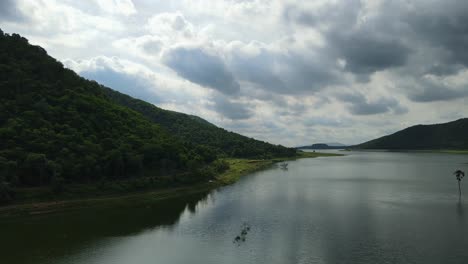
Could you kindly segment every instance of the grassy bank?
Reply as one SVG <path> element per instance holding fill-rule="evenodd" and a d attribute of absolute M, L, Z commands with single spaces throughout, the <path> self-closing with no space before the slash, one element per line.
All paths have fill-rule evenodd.
<path fill-rule="evenodd" d="M 459 154 L 466 155 L 468 154 L 468 150 L 434 150 L 430 152 L 442 153 L 453 154 Z"/>
<path fill-rule="evenodd" d="M 353 148 L 351 149 L 346 149 L 346 151 L 362 151 L 383 152 L 404 152 L 425 153 L 438 153 L 453 154 L 468 155 L 468 150 L 461 150 L 441 149 L 369 149 L 357 148 Z"/>
<path fill-rule="evenodd" d="M 0 207 L 0 217 L 7 217 L 25 215 L 33 215 L 60 212 L 85 208 L 122 208 L 138 206 L 145 206 L 163 200 L 199 193 L 207 192 L 215 188 L 234 183 L 241 177 L 247 174 L 264 169 L 273 165 L 274 163 L 302 158 L 312 158 L 326 156 L 341 156 L 337 154 L 323 153 L 301 152 L 296 157 L 288 158 L 280 158 L 264 160 L 230 159 L 225 159 L 229 164 L 229 169 L 219 175 L 213 180 L 206 182 L 193 185 L 168 188 L 162 188 L 137 192 L 112 194 L 113 193 L 105 193 L 96 194 L 97 187 L 85 185 L 68 187 L 67 191 L 73 192 L 71 194 L 58 196 L 54 198 L 48 198 L 40 201 L 40 197 L 47 197 L 45 194 L 51 191 L 45 188 L 25 191 L 30 193 L 22 194 L 31 196 L 30 200 L 25 202 L 12 204 L 7 206 Z M 75 198 L 80 196 L 88 198 Z"/>

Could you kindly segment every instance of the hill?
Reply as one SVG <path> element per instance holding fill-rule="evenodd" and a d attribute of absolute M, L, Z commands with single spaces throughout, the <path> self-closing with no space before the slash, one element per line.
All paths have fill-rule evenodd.
<path fill-rule="evenodd" d="M 48 55 L 41 47 L 30 45 L 26 39 L 17 34 L 4 34 L 0 29 L 0 201 L 12 198 L 6 188 L 18 188 L 38 186 L 51 186 L 58 191 L 67 183 L 89 183 L 97 181 L 149 177 L 154 184 L 171 184 L 182 181 L 191 182 L 208 178 L 226 166 L 216 158 L 229 156 L 254 158 L 284 156 L 295 156 L 295 150 L 244 137 L 217 127 L 198 117 L 161 109 L 143 101 L 134 99 L 79 76 Z"/>
<path fill-rule="evenodd" d="M 187 141 L 195 145 L 208 147 L 218 155 L 231 157 L 246 158 L 265 158 L 294 156 L 296 152 L 293 148 L 287 148 L 278 145 L 274 145 L 237 134 L 215 126 L 202 118 L 172 111 L 164 110 L 144 101 L 136 99 L 108 88 L 102 87 L 109 99 L 116 103 L 127 107 L 143 115 L 149 120 L 158 124 L 165 128 L 173 135 L 184 141 Z"/>
<path fill-rule="evenodd" d="M 465 118 L 446 123 L 429 125 L 418 125 L 407 128 L 390 135 L 379 138 L 354 146 L 355 148 L 366 149 L 409 149 L 414 150 L 451 149 L 455 150 L 464 149 L 464 150 L 468 149 L 468 118 Z"/>
<path fill-rule="evenodd" d="M 343 144 L 339 143 L 315 143 L 315 144 L 304 146 L 297 147 L 297 149 L 335 149 L 342 149 L 347 148 L 347 146 Z"/>

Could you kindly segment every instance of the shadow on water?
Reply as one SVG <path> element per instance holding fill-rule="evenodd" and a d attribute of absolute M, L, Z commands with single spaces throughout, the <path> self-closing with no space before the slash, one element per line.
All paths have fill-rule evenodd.
<path fill-rule="evenodd" d="M 0 248 L 9 254 L 2 254 L 2 263 L 42 263 L 41 261 L 59 258 L 98 242 L 106 238 L 132 235 L 148 229 L 163 227 L 169 228 L 177 223 L 182 213 L 187 210 L 193 214 L 196 210 L 196 205 L 208 198 L 208 192 L 157 202 L 146 207 L 124 208 L 86 209 L 65 213 L 4 220 L 0 223 Z"/>
<path fill-rule="evenodd" d="M 463 204 L 461 199 L 460 198 L 457 204 L 457 211 L 456 209 L 457 213 L 458 219 L 463 222 L 464 218 L 464 209 Z"/>

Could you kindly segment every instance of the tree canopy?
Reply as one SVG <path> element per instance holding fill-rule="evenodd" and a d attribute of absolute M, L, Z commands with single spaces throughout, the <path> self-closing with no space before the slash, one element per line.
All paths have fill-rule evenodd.
<path fill-rule="evenodd" d="M 233 133 L 217 127 L 198 117 L 161 109 L 153 105 L 114 91 L 95 82 L 84 79 L 47 54 L 43 48 L 29 44 L 26 39 L 17 34 L 5 34 L 0 29 L 0 189 L 8 198 L 8 187 L 42 186 L 66 182 L 86 183 L 106 179 L 123 179 L 131 177 L 184 175 L 192 180 L 211 174 L 203 170 L 210 164 L 219 169 L 225 165 L 212 163 L 220 157 L 264 158 L 295 155 L 294 149 L 277 146 Z"/>

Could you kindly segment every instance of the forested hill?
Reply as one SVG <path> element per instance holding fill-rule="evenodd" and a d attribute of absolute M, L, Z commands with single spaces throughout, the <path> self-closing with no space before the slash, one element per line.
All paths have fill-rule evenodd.
<path fill-rule="evenodd" d="M 416 125 L 397 132 L 393 134 L 369 141 L 356 146 L 354 148 L 369 149 L 406 149 L 417 150 L 440 149 L 464 149 L 464 150 L 468 149 L 468 118 L 464 118 L 458 120 L 442 124 L 424 125 Z"/>
<path fill-rule="evenodd" d="M 125 106 L 140 113 L 152 121 L 159 124 L 170 131 L 172 135 L 176 136 L 182 140 L 186 140 L 197 145 L 208 146 L 216 151 L 218 155 L 249 158 L 269 158 L 277 156 L 290 156 L 295 155 L 295 150 L 291 148 L 286 148 L 282 146 L 274 145 L 237 134 L 218 127 L 198 117 L 161 109 L 149 103 L 131 97 L 108 88 L 104 88 L 107 94 L 112 101 Z"/>
<path fill-rule="evenodd" d="M 203 171 L 219 157 L 228 156 L 255 158 L 295 155 L 295 150 L 254 140 L 219 128 L 197 117 L 160 109 L 152 105 L 108 89 L 93 81 L 89 81 L 79 76 L 48 55 L 41 47 L 30 45 L 26 39 L 17 34 L 4 34 L 0 29 L 0 189 L 10 186 L 39 186 L 67 182 L 89 182 L 106 179 L 120 179 L 143 176 L 170 177 L 181 175 L 191 180 L 211 174 Z"/>

